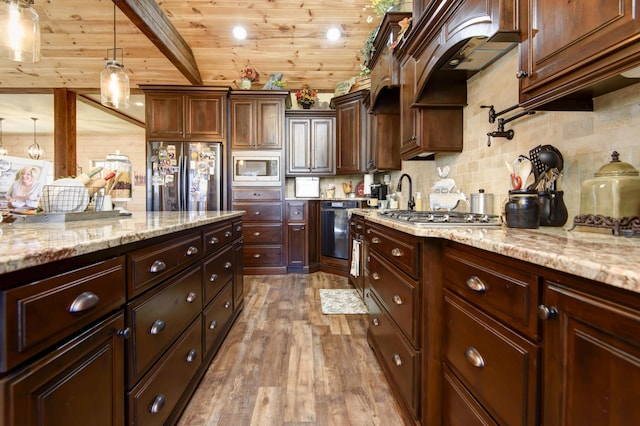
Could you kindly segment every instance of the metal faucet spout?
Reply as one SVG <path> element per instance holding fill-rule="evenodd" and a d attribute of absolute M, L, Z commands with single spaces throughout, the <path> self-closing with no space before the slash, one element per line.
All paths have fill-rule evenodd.
<path fill-rule="evenodd" d="M 414 210 L 415 205 L 415 201 L 413 197 L 412 185 L 412 181 L 410 176 L 409 175 L 405 173 L 400 176 L 397 186 L 396 191 L 399 192 L 402 190 L 402 180 L 405 176 L 408 180 L 409 184 L 409 193 L 408 206 L 408 210 Z"/>

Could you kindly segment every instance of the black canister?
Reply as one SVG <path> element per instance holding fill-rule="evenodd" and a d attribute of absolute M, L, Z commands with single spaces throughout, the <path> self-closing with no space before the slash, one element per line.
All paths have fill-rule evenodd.
<path fill-rule="evenodd" d="M 513 228 L 520 228 L 533 229 L 538 228 L 540 221 L 540 204 L 537 192 L 528 190 L 513 190 L 509 192 L 509 199 L 505 205 L 505 217 L 507 226 Z"/>
<path fill-rule="evenodd" d="M 568 218 L 568 212 L 563 199 L 563 191 L 545 191 L 539 192 L 538 196 L 540 204 L 540 226 L 545 226 L 560 227 L 564 225 Z"/>

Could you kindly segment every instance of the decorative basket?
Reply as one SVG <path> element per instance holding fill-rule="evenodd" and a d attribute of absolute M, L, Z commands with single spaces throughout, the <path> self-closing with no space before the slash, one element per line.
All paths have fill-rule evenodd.
<path fill-rule="evenodd" d="M 62 213 L 81 212 L 85 211 L 89 203 L 89 196 L 87 188 L 83 185 L 79 186 L 53 185 L 48 185 L 43 188 L 42 196 L 40 202 L 45 213 Z"/>

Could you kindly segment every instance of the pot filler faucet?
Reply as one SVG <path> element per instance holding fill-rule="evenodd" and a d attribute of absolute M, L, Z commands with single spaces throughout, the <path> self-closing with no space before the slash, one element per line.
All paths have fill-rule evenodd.
<path fill-rule="evenodd" d="M 409 183 L 409 193 L 408 206 L 408 210 L 414 210 L 415 204 L 414 197 L 413 199 L 412 185 L 412 181 L 410 176 L 409 175 L 405 173 L 400 176 L 397 186 L 396 191 L 399 192 L 402 190 L 402 180 L 405 176 L 408 179 Z"/>

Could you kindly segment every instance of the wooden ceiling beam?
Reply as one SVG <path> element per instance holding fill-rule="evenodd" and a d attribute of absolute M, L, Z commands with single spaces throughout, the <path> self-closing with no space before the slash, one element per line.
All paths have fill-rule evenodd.
<path fill-rule="evenodd" d="M 193 85 L 204 85 L 192 50 L 154 0 L 113 0 L 118 7 L 146 36 Z"/>
<path fill-rule="evenodd" d="M 145 123 L 137 119 L 119 111 L 105 106 L 96 100 L 92 98 L 82 94 L 78 94 L 77 97 L 78 100 L 87 105 L 91 106 L 104 112 L 142 128 L 145 128 Z"/>

